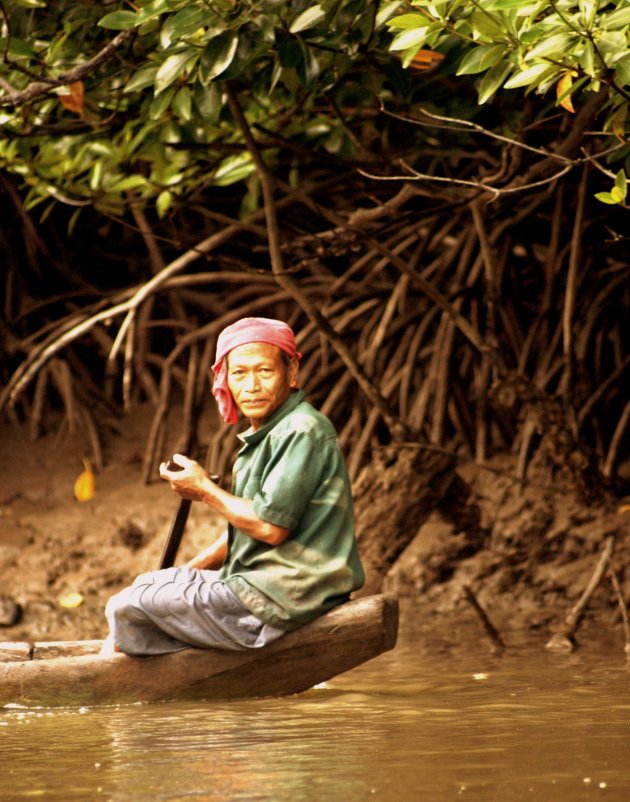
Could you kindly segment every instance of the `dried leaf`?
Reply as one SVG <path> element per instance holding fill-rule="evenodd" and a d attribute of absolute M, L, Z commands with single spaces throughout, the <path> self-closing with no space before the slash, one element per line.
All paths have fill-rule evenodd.
<path fill-rule="evenodd" d="M 74 494 L 76 499 L 81 502 L 85 502 L 91 500 L 95 494 L 95 477 L 90 464 L 89 460 L 83 458 L 83 462 L 85 469 L 77 478 L 74 485 Z"/>
<path fill-rule="evenodd" d="M 561 106 L 571 113 L 575 113 L 575 111 L 570 94 L 566 94 L 570 89 L 573 83 L 573 72 L 565 72 L 558 82 L 556 89 L 556 94 L 558 99 L 562 98 L 559 102 Z M 563 95 L 567 95 L 564 98 Z"/>
<path fill-rule="evenodd" d="M 427 71 L 432 69 L 438 65 L 444 58 L 443 54 L 427 49 L 420 49 L 414 56 L 409 65 L 410 68 L 420 71 Z"/>
<path fill-rule="evenodd" d="M 60 606 L 69 609 L 75 608 L 81 605 L 84 601 L 84 597 L 81 593 L 75 592 L 70 593 L 66 594 L 59 597 L 58 602 Z"/>
<path fill-rule="evenodd" d="M 84 85 L 82 81 L 78 81 L 70 84 L 65 88 L 69 92 L 58 95 L 60 101 L 63 106 L 70 111 L 77 114 L 82 117 L 84 112 Z"/>

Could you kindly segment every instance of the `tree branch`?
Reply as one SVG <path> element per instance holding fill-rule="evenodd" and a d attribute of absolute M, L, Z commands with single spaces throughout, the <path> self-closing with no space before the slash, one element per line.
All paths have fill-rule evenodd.
<path fill-rule="evenodd" d="M 51 78 L 33 82 L 21 91 L 10 91 L 6 84 L 4 88 L 8 95 L 0 98 L 0 107 L 15 107 L 28 102 L 39 96 L 49 93 L 52 89 L 82 80 L 102 64 L 110 59 L 121 45 L 135 36 L 136 30 L 132 28 L 121 32 L 90 60 L 73 68 L 57 78 Z"/>

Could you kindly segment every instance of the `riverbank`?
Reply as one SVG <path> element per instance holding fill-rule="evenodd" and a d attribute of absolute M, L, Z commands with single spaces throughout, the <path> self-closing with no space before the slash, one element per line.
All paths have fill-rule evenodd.
<path fill-rule="evenodd" d="M 79 501 L 74 496 L 75 481 L 84 469 L 83 460 L 90 452 L 85 432 L 69 433 L 62 427 L 32 442 L 25 426 L 1 425 L 0 482 L 0 600 L 14 604 L 18 621 L 0 628 L 0 640 L 36 640 L 98 638 L 105 634 L 103 609 L 107 599 L 139 573 L 157 566 L 178 500 L 159 478 L 147 486 L 141 482 L 142 463 L 151 416 L 149 409 L 136 409 L 131 415 L 104 428 L 104 466 L 95 476 L 95 492 L 89 500 Z M 386 580 L 386 589 L 402 598 L 437 628 L 451 629 L 455 621 L 476 619 L 467 587 L 501 633 L 529 631 L 543 637 L 561 622 L 586 588 L 608 538 L 615 540 L 611 564 L 626 602 L 630 597 L 630 513 L 620 512 L 621 502 L 606 509 L 588 507 L 542 474 L 523 485 L 515 479 L 514 457 L 501 454 L 483 468 L 472 464 L 461 465 L 457 472 L 470 489 L 465 523 L 449 515 L 448 508 L 432 514 Z M 584 622 L 613 633 L 623 646 L 624 634 L 620 605 L 608 575 L 589 599 Z M 188 559 L 222 530 L 222 522 L 210 511 L 193 504 L 179 558 Z"/>

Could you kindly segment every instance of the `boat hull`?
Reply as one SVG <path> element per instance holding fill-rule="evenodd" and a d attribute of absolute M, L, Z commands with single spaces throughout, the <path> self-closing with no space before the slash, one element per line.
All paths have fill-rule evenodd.
<path fill-rule="evenodd" d="M 301 628 L 260 649 L 243 652 L 191 648 L 176 653 L 151 657 L 131 657 L 121 654 L 104 657 L 97 655 L 100 641 L 81 641 L 73 643 L 0 644 L 0 706 L 15 704 L 29 707 L 88 706 L 187 699 L 192 700 L 216 700 L 286 695 L 302 692 L 395 647 L 398 623 L 398 601 L 378 595 L 348 602 Z"/>

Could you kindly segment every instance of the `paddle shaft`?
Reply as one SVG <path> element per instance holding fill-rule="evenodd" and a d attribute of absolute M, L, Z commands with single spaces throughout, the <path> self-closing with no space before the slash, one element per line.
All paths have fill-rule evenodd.
<path fill-rule="evenodd" d="M 159 564 L 160 569 L 167 568 L 173 566 L 183 535 L 192 503 L 190 499 L 181 499 L 171 524 L 171 526 Z M 182 470 L 180 466 L 170 460 L 168 464 L 169 470 Z M 219 482 L 219 475 L 210 474 L 210 479 L 215 482 Z"/>
<path fill-rule="evenodd" d="M 173 566 L 181 541 L 192 503 L 190 499 L 181 499 L 172 521 L 170 529 L 162 554 L 159 565 L 159 569 L 167 568 Z"/>

